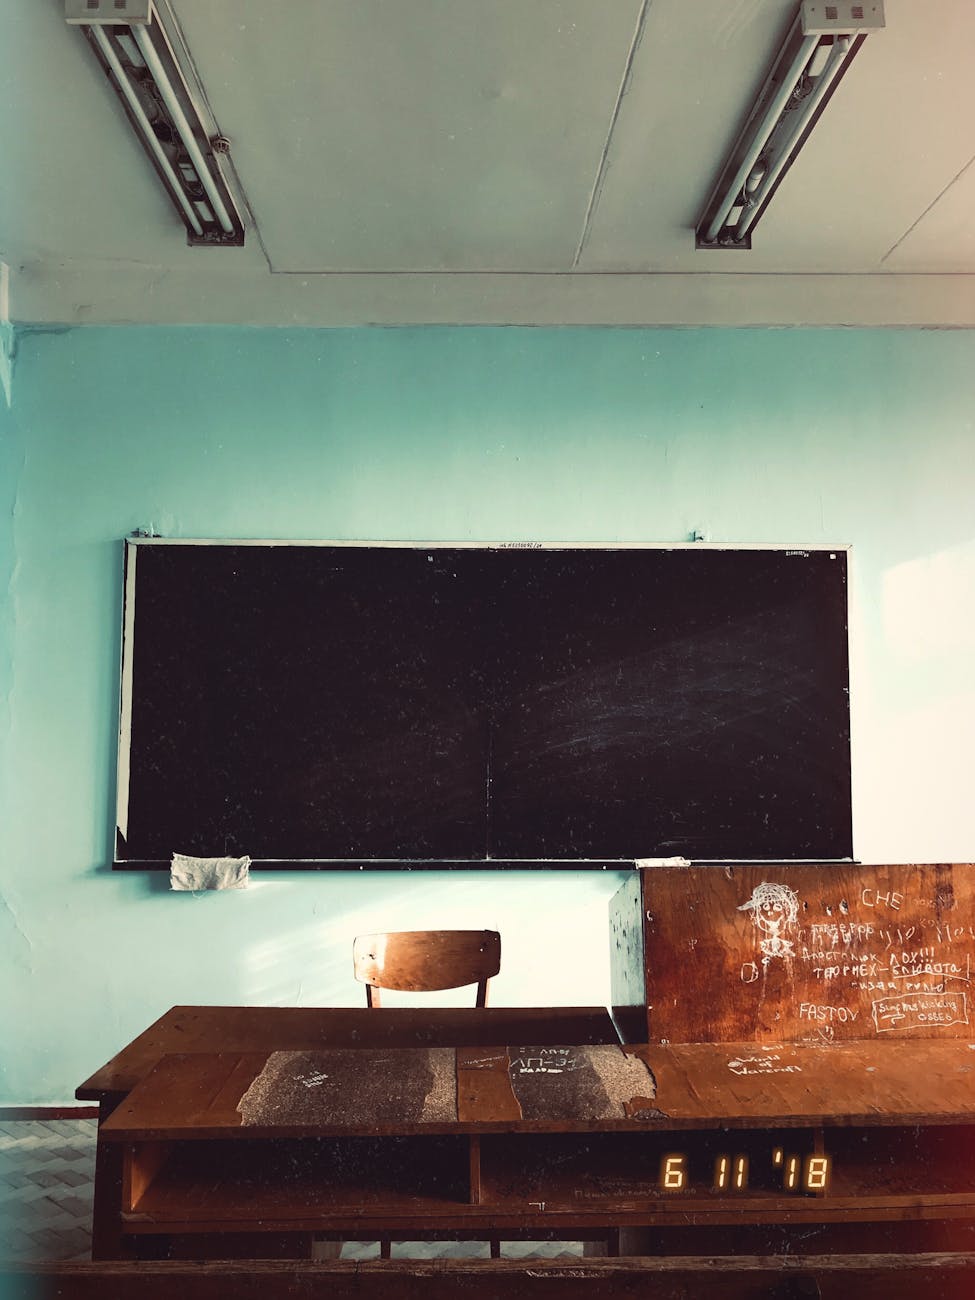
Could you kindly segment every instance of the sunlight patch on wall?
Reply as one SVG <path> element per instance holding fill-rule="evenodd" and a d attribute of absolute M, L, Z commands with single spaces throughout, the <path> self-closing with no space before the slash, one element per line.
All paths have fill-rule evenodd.
<path fill-rule="evenodd" d="M 269 917 L 265 934 L 242 947 L 240 962 L 241 999 L 248 1005 L 365 1006 L 365 987 L 354 979 L 352 949 L 355 936 L 394 930 L 453 929 L 495 929 L 502 935 L 501 972 L 490 982 L 489 1005 L 607 1005 L 609 1000 L 607 913 L 609 896 L 620 886 L 620 873 L 580 873 L 570 878 L 549 872 L 454 873 L 405 871 L 394 873 L 335 873 L 329 881 L 327 914 L 322 898 L 322 915 L 298 926 L 284 924 L 284 912 Z M 474 986 L 429 994 L 383 991 L 383 1006 L 472 1006 Z"/>
<path fill-rule="evenodd" d="M 912 708 L 905 708 L 895 717 L 875 717 L 869 763 L 865 761 L 858 790 L 861 817 L 873 828 L 865 860 L 881 862 L 943 862 L 972 860 L 975 831 L 971 785 L 971 737 L 975 729 L 975 690 L 959 690 Z"/>
<path fill-rule="evenodd" d="M 248 1005 L 294 1006 L 351 1005 L 355 1002 L 352 972 L 351 939 L 345 949 L 339 942 L 335 931 L 327 922 L 317 921 L 305 926 L 295 926 L 250 945 L 242 955 L 240 978 L 243 1000 Z"/>
<path fill-rule="evenodd" d="M 894 566 L 884 575 L 882 600 L 884 631 L 892 657 L 918 665 L 956 656 L 960 653 L 975 651 L 975 541 L 970 541 Z"/>

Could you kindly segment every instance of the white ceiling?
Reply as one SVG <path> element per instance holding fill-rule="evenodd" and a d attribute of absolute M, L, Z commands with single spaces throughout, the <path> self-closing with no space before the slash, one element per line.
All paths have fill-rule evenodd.
<path fill-rule="evenodd" d="M 173 0 L 252 214 L 244 249 L 192 248 L 80 32 L 64 23 L 62 0 L 6 0 L 0 17 L 7 182 L 0 198 L 0 258 L 10 266 L 10 316 L 21 321 L 200 321 L 283 324 L 419 323 L 874 324 L 975 325 L 975 1 L 886 0 L 887 29 L 870 35 L 755 232 L 753 251 L 695 250 L 693 230 L 708 192 L 798 7 L 792 0 Z"/>

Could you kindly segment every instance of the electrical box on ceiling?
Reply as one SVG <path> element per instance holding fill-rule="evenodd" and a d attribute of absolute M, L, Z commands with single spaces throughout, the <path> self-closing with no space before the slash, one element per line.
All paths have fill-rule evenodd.
<path fill-rule="evenodd" d="M 151 18 L 151 0 L 65 0 L 65 18 L 68 23 L 81 24 L 92 24 L 149 23 Z"/>
<path fill-rule="evenodd" d="M 805 0 L 801 9 L 802 30 L 805 35 L 863 32 L 883 29 L 885 25 L 884 6 L 882 0 L 876 0 L 872 3 L 853 3 L 848 0 L 838 0 L 834 3 L 822 3 L 817 0 Z"/>

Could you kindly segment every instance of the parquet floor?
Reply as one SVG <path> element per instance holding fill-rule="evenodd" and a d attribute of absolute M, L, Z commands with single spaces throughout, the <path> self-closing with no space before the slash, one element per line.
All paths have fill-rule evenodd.
<path fill-rule="evenodd" d="M 97 1122 L 93 1119 L 0 1121 L 0 1260 L 21 1262 L 82 1260 L 90 1258 L 92 1206 Z M 488 1243 L 429 1242 L 425 1243 L 393 1243 L 392 1254 L 419 1258 L 454 1258 L 489 1255 Z M 579 1257 L 582 1245 L 575 1243 L 504 1242 L 501 1250 L 506 1257 L 522 1258 L 527 1256 L 553 1258 Z M 342 1259 L 364 1259 L 378 1257 L 379 1243 L 345 1242 L 342 1248 Z"/>
<path fill-rule="evenodd" d="M 95 1145 L 97 1122 L 93 1119 L 51 1120 L 39 1121 L 0 1121 L 0 1258 L 13 1261 L 83 1260 L 90 1257 Z"/>

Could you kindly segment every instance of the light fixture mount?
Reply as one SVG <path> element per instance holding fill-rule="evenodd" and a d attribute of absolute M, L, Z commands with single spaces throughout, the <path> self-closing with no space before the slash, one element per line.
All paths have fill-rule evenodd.
<path fill-rule="evenodd" d="M 697 249 L 751 249 L 751 233 L 868 34 L 885 26 L 883 0 L 861 3 L 839 0 L 835 3 L 805 0 L 716 182 L 695 230 Z"/>
<path fill-rule="evenodd" d="M 130 122 L 184 224 L 190 245 L 241 246 L 244 242 L 244 226 L 229 157 L 229 140 L 219 131 L 195 71 L 169 0 L 65 0 L 66 22 L 80 26 L 118 96 Z"/>

